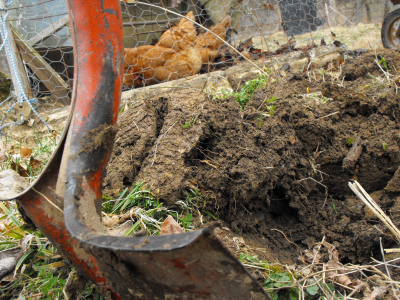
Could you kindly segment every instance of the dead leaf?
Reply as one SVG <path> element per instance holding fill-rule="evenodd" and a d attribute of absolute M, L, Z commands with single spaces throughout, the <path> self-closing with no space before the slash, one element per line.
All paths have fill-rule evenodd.
<path fill-rule="evenodd" d="M 28 171 L 20 165 L 18 165 L 14 162 L 11 162 L 11 169 L 18 173 L 21 177 L 29 177 L 30 175 Z"/>
<path fill-rule="evenodd" d="M 282 77 L 287 77 L 287 75 L 285 71 L 281 69 L 278 71 L 278 74 Z"/>
<path fill-rule="evenodd" d="M 31 155 L 32 151 L 33 150 L 25 146 L 21 146 L 20 151 L 20 156 L 23 158 L 27 158 Z"/>
<path fill-rule="evenodd" d="M 239 248 L 241 247 L 245 247 L 247 246 L 243 238 L 241 237 L 235 237 L 234 236 L 233 241 L 236 245 L 237 250 L 241 249 Z"/>
<path fill-rule="evenodd" d="M 0 253 L 0 279 L 2 279 L 6 275 L 14 271 L 15 268 L 19 260 L 26 252 L 28 243 L 33 237 L 33 235 L 26 235 L 20 242 L 20 246 L 16 248 L 2 251 Z"/>
<path fill-rule="evenodd" d="M 80 296 L 85 288 L 87 282 L 85 278 L 81 277 L 74 271 L 69 274 L 69 275 L 63 290 L 64 297 L 68 300 L 73 299 L 78 299 L 82 298 Z"/>
<path fill-rule="evenodd" d="M 103 224 L 109 228 L 111 228 L 125 222 L 126 220 L 130 219 L 131 213 L 129 212 L 121 215 L 112 215 L 111 217 L 107 217 L 103 218 Z"/>
<path fill-rule="evenodd" d="M 241 54 L 246 58 L 250 60 L 253 60 L 253 58 L 251 54 L 246 50 L 247 51 L 242 51 Z"/>
<path fill-rule="evenodd" d="M 115 197 L 117 197 L 119 192 L 120 192 L 120 189 L 114 189 L 113 192 Z"/>
<path fill-rule="evenodd" d="M 326 273 L 326 276 L 331 278 L 335 280 L 337 282 L 347 287 L 351 287 L 353 286 L 353 282 L 352 281 L 347 275 L 341 274 L 342 270 L 340 269 L 344 269 L 343 265 L 339 262 L 338 253 L 335 246 L 325 241 L 324 241 L 320 243 L 328 249 L 329 259 L 328 263 L 326 265 L 326 269 L 329 270 L 333 270 Z"/>
<path fill-rule="evenodd" d="M 31 157 L 30 160 L 30 162 L 29 163 L 33 170 L 37 170 L 39 167 L 43 165 L 43 161 L 35 159 L 36 158 Z"/>
<path fill-rule="evenodd" d="M 108 234 L 114 236 L 124 236 L 125 233 L 132 227 L 133 223 L 131 220 L 130 220 L 119 226 L 114 227 L 110 229 L 108 229 Z"/>
<path fill-rule="evenodd" d="M 381 298 L 385 295 L 387 291 L 387 287 L 381 286 L 379 287 L 375 287 L 372 293 L 368 296 L 363 299 L 366 300 L 374 300 L 380 298 Z"/>
<path fill-rule="evenodd" d="M 183 233 L 184 231 L 180 226 L 174 219 L 172 216 L 168 216 L 166 220 L 164 222 L 161 227 L 161 235 L 172 234 L 176 234 Z"/>
<path fill-rule="evenodd" d="M 240 43 L 238 47 L 238 51 L 241 52 L 245 50 L 248 50 L 253 47 L 253 45 L 252 38 L 250 38 L 244 41 L 245 42 Z"/>

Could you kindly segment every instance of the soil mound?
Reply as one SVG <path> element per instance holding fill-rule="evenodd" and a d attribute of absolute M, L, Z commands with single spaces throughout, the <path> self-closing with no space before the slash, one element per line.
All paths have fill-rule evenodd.
<path fill-rule="evenodd" d="M 324 238 L 338 248 L 342 262 L 363 263 L 369 261 L 371 256 L 379 252 L 379 238 L 384 237 L 385 243 L 392 243 L 392 238 L 378 220 L 348 188 L 348 182 L 356 178 L 374 199 L 397 223 L 400 219 L 399 191 L 396 184 L 385 190 L 400 164 L 398 120 L 400 115 L 395 83 L 388 81 L 375 60 L 375 54 L 369 53 L 361 57 L 345 62 L 341 76 L 345 81 L 333 80 L 329 75 L 317 77 L 297 74 L 269 85 L 266 89 L 258 91 L 243 111 L 233 98 L 216 99 L 194 90 L 180 90 L 137 103 L 120 116 L 118 133 L 104 182 L 105 190 L 110 194 L 139 180 L 145 180 L 153 192 L 168 206 L 185 197 L 183 191 L 197 188 L 207 200 L 207 209 L 230 226 L 231 230 L 251 240 L 259 247 L 267 247 L 268 253 L 264 256 L 286 262 L 298 257 L 298 250 L 308 248 Z M 398 69 L 398 52 L 384 50 L 380 55 L 384 58 L 391 75 Z M 382 78 L 383 82 L 368 76 L 368 72 Z"/>

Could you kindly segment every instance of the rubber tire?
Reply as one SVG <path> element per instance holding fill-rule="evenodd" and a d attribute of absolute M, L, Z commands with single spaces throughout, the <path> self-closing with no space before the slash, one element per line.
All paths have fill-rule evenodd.
<path fill-rule="evenodd" d="M 400 19 L 400 9 L 396 9 L 390 13 L 386 16 L 382 25 L 381 32 L 381 39 L 384 47 L 390 49 L 399 49 L 400 43 L 398 47 L 392 43 L 388 37 L 391 24 L 397 20 L 398 19 Z"/>

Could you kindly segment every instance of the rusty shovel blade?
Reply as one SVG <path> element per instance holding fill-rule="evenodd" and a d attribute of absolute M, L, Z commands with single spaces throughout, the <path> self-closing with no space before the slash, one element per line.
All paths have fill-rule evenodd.
<path fill-rule="evenodd" d="M 171 235 L 140 237 L 119 237 L 107 235 L 101 221 L 101 176 L 109 157 L 113 142 L 122 86 L 123 66 L 123 44 L 122 20 L 119 0 L 94 0 L 90 1 L 68 0 L 75 56 L 75 68 L 73 97 L 76 103 L 65 146 L 61 147 L 45 173 L 32 190 L 20 198 L 20 204 L 24 211 L 61 252 L 76 266 L 78 271 L 117 299 L 270 299 L 263 289 L 244 267 L 222 244 L 209 229 L 187 233 Z M 64 191 L 64 200 L 54 191 Z"/>

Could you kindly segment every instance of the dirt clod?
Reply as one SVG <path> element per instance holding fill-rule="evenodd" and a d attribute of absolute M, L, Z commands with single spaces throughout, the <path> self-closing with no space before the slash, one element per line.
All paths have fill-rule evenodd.
<path fill-rule="evenodd" d="M 379 252 L 379 238 L 383 236 L 385 245 L 393 242 L 390 234 L 365 208 L 363 203 L 355 197 L 347 186 L 348 181 L 357 180 L 375 198 L 384 211 L 398 212 L 398 184 L 392 181 L 390 190 L 384 189 L 393 177 L 400 164 L 399 101 L 396 90 L 399 55 L 396 51 L 382 51 L 376 55 L 370 53 L 345 62 L 338 81 L 328 77 L 312 78 L 300 73 L 285 79 L 281 79 L 262 90 L 256 91 L 252 100 L 243 111 L 233 98 L 216 99 L 194 90 L 180 90 L 138 103 L 120 116 L 119 129 L 104 183 L 107 192 L 122 189 L 139 180 L 145 180 L 153 192 L 166 206 L 184 198 L 184 191 L 197 188 L 207 200 L 207 210 L 225 222 L 231 231 L 245 237 L 246 242 L 266 249 L 265 257 L 278 259 L 282 262 L 295 261 L 301 249 L 308 248 L 323 238 L 336 247 L 342 262 L 363 263 Z M 360 144 L 352 162 L 343 169 L 343 163 L 356 139 Z M 275 113 L 267 117 L 267 105 L 275 105 Z M 393 213 L 394 222 L 399 222 L 400 214 Z M 391 82 L 381 68 L 390 75 Z M 267 103 L 274 96 L 276 101 Z"/>

